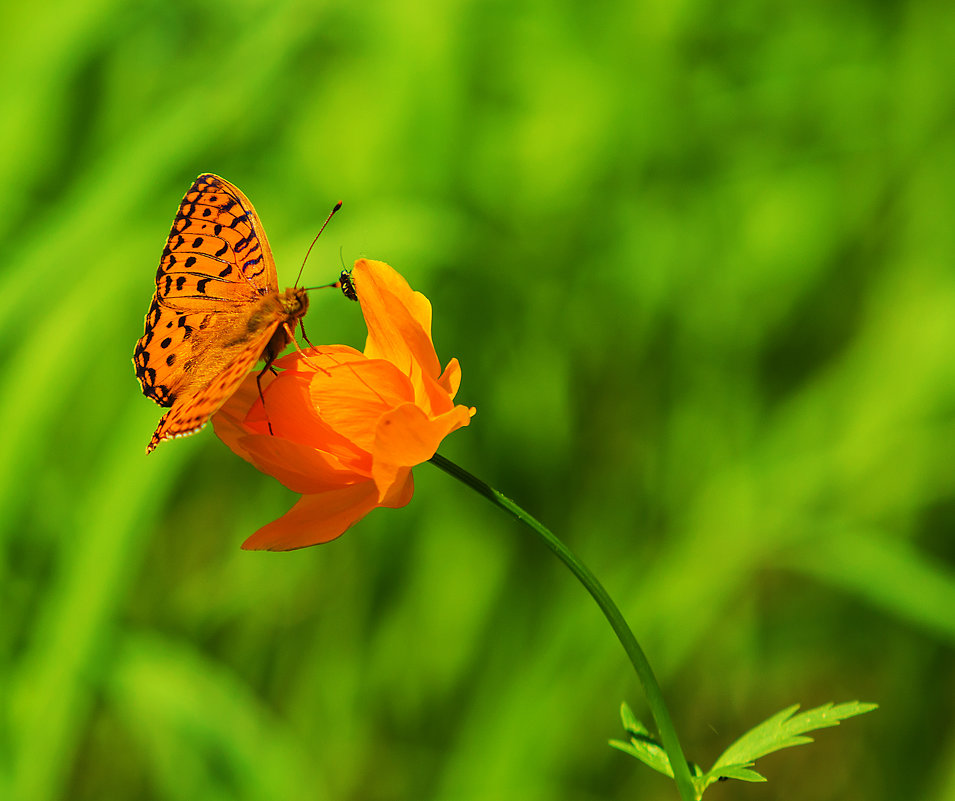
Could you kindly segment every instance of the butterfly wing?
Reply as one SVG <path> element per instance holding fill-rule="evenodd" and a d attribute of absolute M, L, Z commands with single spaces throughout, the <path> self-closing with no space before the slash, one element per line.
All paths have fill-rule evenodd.
<path fill-rule="evenodd" d="M 231 362 L 208 383 L 181 397 L 161 419 L 146 450 L 148 454 L 163 440 L 190 435 L 200 430 L 208 421 L 234 393 L 256 363 L 282 321 L 277 315 L 274 320 L 270 322 L 237 350 Z"/>
<path fill-rule="evenodd" d="M 251 203 L 237 187 L 216 175 L 204 174 L 198 177 L 182 201 L 172 227 L 156 278 L 157 291 L 167 303 L 185 309 L 204 307 L 211 301 L 233 302 L 238 294 L 261 296 L 277 290 L 277 278 L 273 256 L 262 225 Z"/>
<path fill-rule="evenodd" d="M 234 185 L 213 174 L 200 174 L 180 204 L 156 274 L 156 290 L 146 317 L 144 333 L 135 347 L 133 362 L 144 394 L 162 406 L 169 406 L 220 370 L 223 359 L 216 346 L 262 297 L 278 290 L 274 260 L 261 223 L 250 201 Z"/>

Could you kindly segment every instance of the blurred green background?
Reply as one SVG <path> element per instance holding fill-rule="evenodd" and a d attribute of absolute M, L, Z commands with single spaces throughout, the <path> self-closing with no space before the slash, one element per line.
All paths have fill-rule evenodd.
<path fill-rule="evenodd" d="M 241 540 L 291 506 L 296 497 L 234 456 L 208 431 L 143 454 L 161 411 L 140 394 L 131 363 L 164 241 L 181 196 L 200 171 L 221 173 L 252 198 L 269 234 L 284 288 L 334 200 L 346 203 L 309 260 L 305 282 L 324 283 L 359 255 L 388 260 L 433 301 L 438 355 L 463 362 L 462 402 L 478 407 L 472 426 L 449 437 L 441 451 L 513 497 L 552 526 L 588 563 L 621 605 L 654 664 L 689 757 L 707 766 L 739 733 L 792 702 L 877 701 L 882 708 L 759 764 L 770 784 L 714 786 L 712 799 L 955 799 L 955 111 L 955 12 L 948 1 L 900 3 L 514 2 L 54 2 L 2 5 L 0 371 L 0 800 L 157 799 L 550 800 L 675 799 L 673 785 L 612 748 L 622 699 L 648 720 L 641 692 L 620 647 L 589 597 L 528 532 L 428 464 L 416 469 L 417 496 L 406 510 L 378 510 L 333 544 L 288 554 L 242 553 Z M 334 292 L 314 293 L 307 326 L 313 341 L 363 343 L 359 311 Z"/>

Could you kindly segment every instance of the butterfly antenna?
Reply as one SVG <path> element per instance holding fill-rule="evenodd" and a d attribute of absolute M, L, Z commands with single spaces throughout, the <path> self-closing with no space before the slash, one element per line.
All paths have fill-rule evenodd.
<path fill-rule="evenodd" d="M 342 201 L 338 201 L 331 211 L 310 245 L 307 251 L 298 275 L 296 279 L 295 286 L 298 286 L 299 281 L 301 278 L 308 257 L 314 245 L 335 213 L 341 209 L 342 205 Z"/>
<path fill-rule="evenodd" d="M 332 288 L 341 289 L 345 297 L 350 300 L 357 301 L 358 298 L 350 270 L 342 270 L 338 280 L 328 284 L 305 288 L 309 291 L 319 289 Z"/>

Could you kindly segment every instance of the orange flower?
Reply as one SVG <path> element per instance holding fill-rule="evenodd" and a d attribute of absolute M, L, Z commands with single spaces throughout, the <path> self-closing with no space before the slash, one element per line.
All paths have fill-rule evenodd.
<path fill-rule="evenodd" d="M 286 515 L 256 531 L 241 547 L 248 549 L 288 550 L 331 541 L 377 506 L 396 508 L 406 505 L 413 495 L 412 467 L 431 458 L 446 435 L 470 422 L 474 409 L 452 403 L 462 377 L 457 359 L 452 359 L 442 373 L 431 337 L 431 304 L 386 263 L 358 259 L 351 274 L 368 330 L 364 353 L 343 345 L 317 347 L 276 360 L 280 373 L 262 376 L 264 409 L 253 373 L 213 419 L 216 434 L 237 454 L 303 496 Z"/>

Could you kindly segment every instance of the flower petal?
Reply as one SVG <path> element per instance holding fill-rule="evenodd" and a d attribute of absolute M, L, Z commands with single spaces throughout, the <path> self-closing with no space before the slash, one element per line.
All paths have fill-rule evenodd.
<path fill-rule="evenodd" d="M 390 361 L 414 381 L 421 372 L 437 380 L 441 369 L 431 338 L 431 305 L 425 296 L 412 290 L 407 281 L 388 265 L 382 262 L 359 259 L 354 265 L 352 276 L 368 329 L 364 354 L 370 358 L 381 358 Z"/>
<path fill-rule="evenodd" d="M 370 466 L 370 457 L 367 448 L 350 437 L 348 431 L 336 425 L 313 400 L 313 387 L 316 382 L 324 383 L 331 380 L 332 372 L 313 368 L 308 371 L 289 369 L 283 371 L 270 385 L 265 393 L 265 407 L 268 414 L 265 431 L 257 429 L 260 433 L 268 433 L 267 424 L 271 421 L 274 436 L 291 440 L 327 453 L 360 471 L 367 471 Z"/>
<path fill-rule="evenodd" d="M 320 493 L 353 485 L 364 481 L 370 472 L 371 461 L 368 457 L 368 468 L 362 472 L 357 470 L 354 463 L 344 463 L 333 455 L 319 451 L 305 444 L 270 435 L 253 434 L 240 438 L 238 442 L 239 449 L 232 449 L 262 472 L 272 476 L 292 491 L 304 494 Z M 227 442 L 231 449 L 233 444 Z"/>
<path fill-rule="evenodd" d="M 361 351 L 346 345 L 324 345 L 317 347 L 311 347 L 301 352 L 294 351 L 274 361 L 274 366 L 283 370 L 300 370 L 308 374 L 312 373 L 316 366 L 324 368 L 366 358 Z"/>
<path fill-rule="evenodd" d="M 413 466 L 428 460 L 433 456 L 444 437 L 454 430 L 469 423 L 470 415 L 465 407 L 457 407 L 444 415 L 431 419 L 415 404 L 405 404 L 390 411 L 381 417 L 376 428 L 374 451 L 375 459 L 399 465 Z"/>
<path fill-rule="evenodd" d="M 377 506 L 378 494 L 373 482 L 367 481 L 338 490 L 314 495 L 304 495 L 284 516 L 260 529 L 243 543 L 242 548 L 248 550 L 263 550 L 286 551 L 327 542 L 338 537 L 352 525 Z"/>
<path fill-rule="evenodd" d="M 444 415 L 431 419 L 418 407 L 413 404 L 404 404 L 382 416 L 377 423 L 373 453 L 372 476 L 382 498 L 389 497 L 394 493 L 394 485 L 403 478 L 400 468 L 411 467 L 426 461 L 432 457 L 445 436 L 458 428 L 469 424 L 471 415 L 468 409 L 462 406 L 456 407 Z"/>
<path fill-rule="evenodd" d="M 370 452 L 373 446 L 375 423 L 380 416 L 396 406 L 413 401 L 415 396 L 410 380 L 391 363 L 380 359 L 370 360 L 363 356 L 361 361 L 354 361 L 344 365 L 330 367 L 327 374 L 316 372 L 311 376 L 309 400 L 325 423 L 356 446 Z"/>
<path fill-rule="evenodd" d="M 447 365 L 441 376 L 437 380 L 438 385 L 446 392 L 451 399 L 455 397 L 460 386 L 461 378 L 461 371 L 460 364 L 457 358 L 452 358 Z"/>
<path fill-rule="evenodd" d="M 387 491 L 382 495 L 379 489 L 378 506 L 390 508 L 400 508 L 411 502 L 414 490 L 414 483 L 411 467 L 396 467 L 387 482 Z"/>
<path fill-rule="evenodd" d="M 250 433 L 250 429 L 246 425 L 245 421 L 253 405 L 259 401 L 258 389 L 254 378 L 250 376 L 242 383 L 237 391 L 233 394 L 213 417 L 212 421 L 216 435 L 232 450 L 238 455 L 247 461 L 252 462 L 251 455 L 240 445 L 240 441 Z"/>

